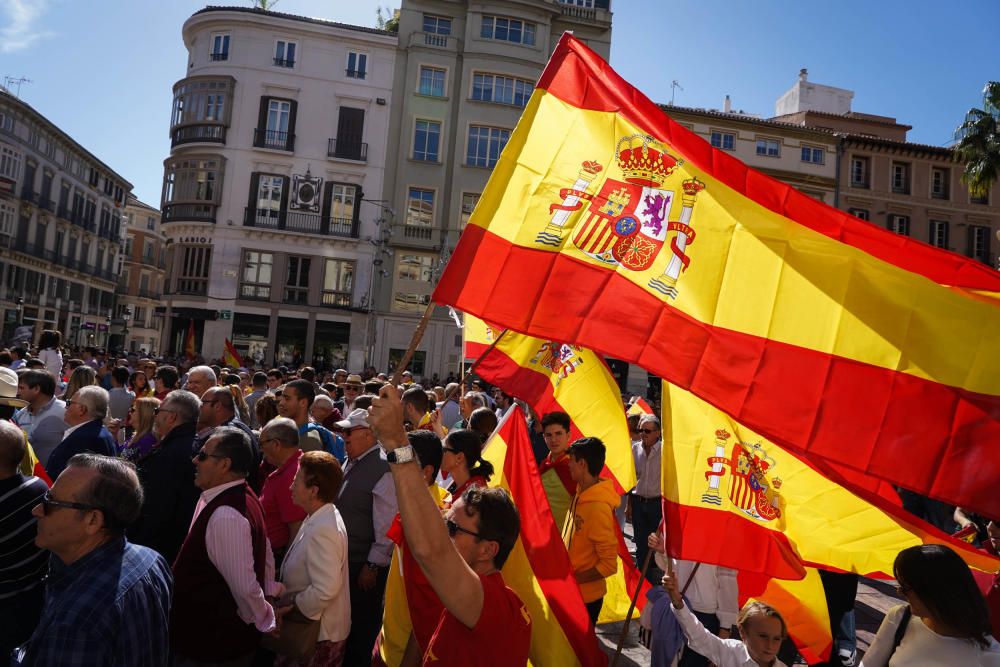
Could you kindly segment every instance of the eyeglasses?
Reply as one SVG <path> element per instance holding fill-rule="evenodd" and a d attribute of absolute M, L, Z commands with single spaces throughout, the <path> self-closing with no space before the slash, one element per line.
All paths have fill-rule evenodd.
<path fill-rule="evenodd" d="M 656 430 L 650 429 L 641 429 L 638 431 L 644 434 L 653 434 L 657 432 Z"/>
<path fill-rule="evenodd" d="M 207 453 L 203 448 L 196 453 L 195 457 L 198 461 L 203 462 L 210 458 L 230 458 L 227 456 Z"/>
<path fill-rule="evenodd" d="M 448 447 L 442 447 L 442 451 L 454 454 L 462 453 L 460 451 L 454 448 Z"/>
<path fill-rule="evenodd" d="M 51 491 L 46 491 L 40 502 L 44 515 L 48 516 L 53 508 L 64 508 L 73 509 L 85 511 L 100 509 L 94 506 L 81 503 L 54 500 L 51 495 Z"/>
<path fill-rule="evenodd" d="M 458 532 L 461 532 L 474 537 L 480 540 L 484 539 L 480 534 L 463 528 L 453 521 L 454 520 L 446 519 L 446 526 L 450 537 L 454 538 Z"/>
<path fill-rule="evenodd" d="M 157 406 L 154 409 L 152 414 L 157 415 L 162 412 L 173 413 L 177 412 L 176 411 Z"/>

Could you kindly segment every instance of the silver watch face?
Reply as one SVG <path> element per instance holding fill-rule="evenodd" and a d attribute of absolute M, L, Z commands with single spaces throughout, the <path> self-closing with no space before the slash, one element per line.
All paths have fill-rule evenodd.
<path fill-rule="evenodd" d="M 397 463 L 407 463 L 415 459 L 413 447 L 408 445 L 396 449 L 392 451 L 394 462 Z"/>

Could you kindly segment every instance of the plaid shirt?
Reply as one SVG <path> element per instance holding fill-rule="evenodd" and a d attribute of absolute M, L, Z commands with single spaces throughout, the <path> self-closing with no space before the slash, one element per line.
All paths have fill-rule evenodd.
<path fill-rule="evenodd" d="M 168 623 L 173 581 L 169 567 L 160 555 L 148 548 L 131 544 L 121 538 L 104 544 L 67 567 L 52 555 L 47 585 L 45 605 L 40 622 L 29 642 L 15 653 L 14 665 L 31 665 L 39 667 L 93 667 L 104 666 L 165 667 L 169 660 Z"/>

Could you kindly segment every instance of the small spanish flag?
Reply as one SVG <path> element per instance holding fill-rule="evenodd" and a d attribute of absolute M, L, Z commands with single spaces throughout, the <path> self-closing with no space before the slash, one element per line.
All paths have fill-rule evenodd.
<path fill-rule="evenodd" d="M 627 415 L 651 415 L 655 414 L 652 408 L 645 400 L 640 397 L 636 397 L 634 401 L 627 410 Z"/>
<path fill-rule="evenodd" d="M 195 334 L 195 328 L 193 319 L 190 319 L 187 333 L 185 337 L 184 346 L 184 351 L 188 359 L 192 360 L 196 357 Z"/>
<path fill-rule="evenodd" d="M 241 356 L 236 349 L 232 342 L 227 337 L 225 340 L 225 346 L 222 358 L 224 365 L 234 368 L 239 368 L 243 366 L 243 362 Z"/>

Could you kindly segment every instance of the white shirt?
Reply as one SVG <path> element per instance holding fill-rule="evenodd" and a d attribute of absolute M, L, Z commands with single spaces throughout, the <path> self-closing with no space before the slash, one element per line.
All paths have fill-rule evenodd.
<path fill-rule="evenodd" d="M 239 617 L 246 623 L 253 623 L 260 632 L 267 633 L 275 629 L 275 619 L 273 607 L 265 600 L 265 595 L 280 596 L 284 587 L 273 580 L 275 571 L 272 549 L 268 539 L 266 546 L 265 577 L 265 591 L 260 588 L 254 569 L 252 539 L 249 521 L 232 507 L 224 506 L 216 509 L 208 521 L 205 538 L 208 557 L 225 580 L 236 603 Z M 192 517 L 192 525 L 208 504 L 222 492 L 235 486 L 245 484 L 242 479 L 211 488 L 201 494 Z"/>
<path fill-rule="evenodd" d="M 674 560 L 674 571 L 681 590 L 688 587 L 684 594 L 695 611 L 708 614 L 714 614 L 718 617 L 722 628 L 729 628 L 736 624 L 736 619 L 739 612 L 737 574 L 736 570 L 706 563 L 699 564 L 693 561 Z M 659 552 L 655 552 L 655 561 L 662 571 L 667 571 L 666 557 Z"/>
<path fill-rule="evenodd" d="M 637 481 L 634 490 L 635 494 L 645 498 L 658 498 L 661 494 L 661 462 L 662 439 L 658 439 L 647 453 L 640 441 L 632 446 L 637 477 Z"/>
<path fill-rule="evenodd" d="M 338 510 L 332 503 L 327 503 L 304 520 L 286 554 L 281 571 L 281 579 L 287 591 L 296 593 L 295 604 L 304 615 L 312 619 L 322 619 L 319 640 L 336 642 L 346 639 L 350 632 L 351 616 L 346 527 Z"/>
<path fill-rule="evenodd" d="M 899 605 L 889 610 L 861 664 L 864 667 L 931 667 L 946 666 L 979 667 L 1000 667 L 1000 646 L 992 637 L 990 646 L 984 649 L 971 640 L 941 636 L 929 629 L 919 617 L 912 615 L 900 645 L 892 652 L 896 631 L 901 621 L 906 605 Z"/>
<path fill-rule="evenodd" d="M 758 663 L 750 657 L 746 647 L 742 641 L 735 639 L 722 639 L 708 631 L 694 615 L 686 604 L 681 610 L 671 607 L 688 639 L 688 645 L 691 649 L 705 657 L 719 667 L 758 667 Z M 788 667 L 782 660 L 775 658 L 774 667 Z"/>

